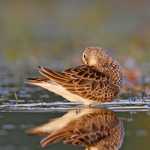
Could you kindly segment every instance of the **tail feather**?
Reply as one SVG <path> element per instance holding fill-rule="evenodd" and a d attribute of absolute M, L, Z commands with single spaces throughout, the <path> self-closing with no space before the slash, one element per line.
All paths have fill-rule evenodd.
<path fill-rule="evenodd" d="M 46 123 L 39 126 L 27 129 L 26 133 L 27 131 L 27 134 L 32 135 L 46 135 L 50 134 L 53 130 L 57 130 L 57 128 L 55 124 L 56 124 L 55 121 L 57 119 L 54 118 L 50 118 L 52 119 L 48 119 L 50 120 Z"/>
<path fill-rule="evenodd" d="M 53 80 L 57 82 L 63 82 L 68 81 L 68 77 L 67 77 L 62 73 L 58 73 L 60 72 L 53 71 L 47 68 L 43 67 L 39 67 L 39 72 L 44 76 L 47 78 L 50 78 L 48 79 Z"/>
<path fill-rule="evenodd" d="M 49 134 L 49 132 L 44 131 L 38 127 L 34 128 L 32 128 L 27 130 L 26 133 L 29 135 L 35 135 L 44 136 Z"/>
<path fill-rule="evenodd" d="M 69 84 L 70 80 L 71 79 L 66 76 L 65 75 L 64 73 L 53 71 L 47 68 L 43 67 L 39 67 L 39 71 L 42 76 L 43 77 L 32 78 L 28 78 L 26 82 L 25 80 L 25 83 L 30 84 L 38 85 L 43 82 L 46 82 L 53 81 L 59 84 L 67 86 L 69 86 L 72 84 Z"/>
<path fill-rule="evenodd" d="M 27 78 L 26 84 L 27 82 L 27 84 L 31 84 L 38 83 L 45 82 L 49 81 L 49 79 L 44 77 L 38 77 L 36 78 Z"/>
<path fill-rule="evenodd" d="M 67 137 L 67 133 L 64 129 L 63 131 L 59 131 L 55 133 L 53 133 L 49 135 L 45 138 L 43 140 L 42 139 L 40 143 L 43 148 L 47 146 L 49 144 L 58 142 L 64 139 L 65 139 L 66 135 Z"/>

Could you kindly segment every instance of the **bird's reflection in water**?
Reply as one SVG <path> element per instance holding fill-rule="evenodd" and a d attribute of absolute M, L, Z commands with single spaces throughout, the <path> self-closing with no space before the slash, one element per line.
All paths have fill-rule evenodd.
<path fill-rule="evenodd" d="M 115 113 L 110 110 L 103 109 L 89 108 L 83 108 L 85 109 L 72 110 L 67 113 L 61 117 L 54 119 L 47 123 L 37 127 L 28 130 L 28 134 L 43 135 L 47 136 L 41 141 L 41 146 L 44 147 L 48 146 L 48 144 L 56 143 L 57 142 L 62 141 L 66 144 L 70 144 L 78 146 L 81 146 L 85 148 L 85 150 L 116 150 L 120 149 L 123 142 L 124 137 L 124 133 L 123 122 L 117 117 Z"/>

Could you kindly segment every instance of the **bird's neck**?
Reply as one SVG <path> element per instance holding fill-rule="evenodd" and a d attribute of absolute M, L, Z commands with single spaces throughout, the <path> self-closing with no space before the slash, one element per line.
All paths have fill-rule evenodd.
<path fill-rule="evenodd" d="M 121 85 L 122 76 L 122 72 L 119 64 L 117 63 L 119 62 L 113 61 L 110 57 L 109 61 L 108 61 L 102 65 L 97 66 L 99 71 L 103 72 L 104 73 L 108 76 L 109 76 L 112 83 L 119 86 Z"/>

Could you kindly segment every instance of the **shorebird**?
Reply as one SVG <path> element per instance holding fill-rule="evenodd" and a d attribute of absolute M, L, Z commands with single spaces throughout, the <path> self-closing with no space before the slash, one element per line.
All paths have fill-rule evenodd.
<path fill-rule="evenodd" d="M 79 111 L 73 110 L 69 111 L 68 113 L 61 117 L 54 119 L 51 121 L 45 124 L 28 130 L 27 133 L 33 135 L 46 135 L 46 137 L 42 140 L 41 141 L 41 145 L 43 148 L 48 146 L 50 144 L 56 143 L 62 141 L 66 144 L 71 144 L 75 146 L 81 146 L 85 148 L 85 150 L 116 150 L 120 149 L 123 142 L 124 136 L 124 132 L 123 121 L 119 119 L 118 118 L 115 113 L 110 110 L 102 109 L 88 108 L 84 108 Z"/>
<path fill-rule="evenodd" d="M 121 83 L 122 77 L 122 72 L 120 68 L 120 66 L 118 62 L 114 60 L 107 54 L 105 49 L 97 47 L 87 47 L 83 52 L 82 58 L 83 64 L 79 66 L 67 69 L 63 72 L 55 71 L 45 67 L 39 67 L 39 71 L 42 76 L 43 77 L 33 78 L 29 78 L 27 82 L 34 85 L 42 87 L 61 96 L 70 101 L 76 102 L 80 102 L 85 104 L 88 105 L 92 104 L 94 102 L 108 102 L 113 100 L 118 94 L 120 90 Z"/>

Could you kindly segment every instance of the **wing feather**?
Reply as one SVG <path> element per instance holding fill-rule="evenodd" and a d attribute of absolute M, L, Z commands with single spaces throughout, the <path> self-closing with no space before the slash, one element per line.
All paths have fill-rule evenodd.
<path fill-rule="evenodd" d="M 48 78 L 42 77 L 39 77 L 35 78 L 27 78 L 27 79 L 26 83 L 31 84 L 35 83 L 48 82 L 50 80 Z"/>
<path fill-rule="evenodd" d="M 92 67 L 84 65 L 68 69 L 63 72 L 54 71 L 45 67 L 39 67 L 39 71 L 45 78 L 53 81 L 59 84 L 64 87 L 69 91 L 72 93 L 79 95 L 84 98 L 93 100 L 102 101 L 102 100 L 107 101 L 111 101 L 112 97 L 113 97 L 117 94 L 119 90 L 118 87 L 117 87 L 111 83 L 110 77 L 104 74 L 104 73 L 97 70 L 93 67 Z M 111 94 L 106 94 L 109 93 Z"/>

